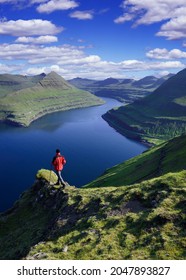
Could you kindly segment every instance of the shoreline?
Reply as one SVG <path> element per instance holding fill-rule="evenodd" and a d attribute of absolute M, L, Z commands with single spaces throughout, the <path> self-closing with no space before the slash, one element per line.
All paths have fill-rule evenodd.
<path fill-rule="evenodd" d="M 76 109 L 87 108 L 91 107 L 104 105 L 106 103 L 103 101 L 98 104 L 90 105 L 87 106 L 87 105 L 75 106 L 68 106 L 68 108 L 49 109 L 47 109 L 43 110 L 45 111 L 39 112 L 32 118 L 26 122 L 20 121 L 20 122 L 13 119 L 8 119 L 10 118 L 5 119 L 1 119 L 0 122 L 0 123 L 4 123 L 4 124 L 16 127 L 29 127 L 32 123 L 33 122 L 47 115 L 59 112 L 63 112 L 72 110 Z"/>
<path fill-rule="evenodd" d="M 113 119 L 111 120 L 108 115 L 109 114 L 109 110 L 106 114 L 102 115 L 102 117 L 109 125 L 110 126 L 119 133 L 127 138 L 131 139 L 132 140 L 137 141 L 139 143 L 143 144 L 149 148 L 154 146 L 156 145 L 146 140 L 141 138 L 140 135 L 137 134 L 135 130 L 134 130 L 130 127 L 126 125 L 126 127 L 125 128 L 120 126 L 116 125 Z M 123 126 L 123 123 L 122 124 Z"/>

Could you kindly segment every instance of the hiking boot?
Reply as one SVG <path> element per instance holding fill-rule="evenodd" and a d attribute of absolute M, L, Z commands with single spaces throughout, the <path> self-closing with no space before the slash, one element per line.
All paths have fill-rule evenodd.
<path fill-rule="evenodd" d="M 61 188 L 64 189 L 66 185 L 65 183 L 61 183 Z"/>

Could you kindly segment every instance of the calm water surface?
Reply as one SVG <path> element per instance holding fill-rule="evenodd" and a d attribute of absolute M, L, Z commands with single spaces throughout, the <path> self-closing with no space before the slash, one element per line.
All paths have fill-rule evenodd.
<path fill-rule="evenodd" d="M 14 201 L 18 198 L 21 192 L 28 188 L 33 184 L 37 171 L 42 168 L 50 169 L 51 165 L 51 161 L 55 153 L 56 148 L 60 148 L 61 152 L 65 157 L 67 161 L 63 173 L 64 180 L 73 185 L 79 187 L 91 181 L 100 175 L 108 168 L 123 161 L 143 152 L 146 148 L 144 145 L 128 139 L 118 133 L 105 122 L 101 116 L 110 109 L 121 105 L 121 103 L 112 99 L 105 98 L 106 103 L 101 106 L 73 110 L 65 112 L 55 113 L 46 116 L 34 122 L 27 128 L 10 127 L 3 124 L 0 125 L 0 172 L 1 176 L 0 187 L 0 211 L 3 211 L 12 206 Z"/>

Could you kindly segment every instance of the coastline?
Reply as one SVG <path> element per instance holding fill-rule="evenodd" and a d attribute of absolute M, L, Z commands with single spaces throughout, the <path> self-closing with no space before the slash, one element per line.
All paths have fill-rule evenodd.
<path fill-rule="evenodd" d="M 30 124 L 40 118 L 46 115 L 58 112 L 69 111 L 69 110 L 85 108 L 104 105 L 105 101 L 100 99 L 100 100 L 99 104 L 98 102 L 94 104 L 90 105 L 84 104 L 78 105 L 80 104 L 74 105 L 76 104 L 67 106 L 66 107 L 50 108 L 40 111 L 29 119 L 27 114 L 24 119 L 24 116 L 21 121 L 19 121 L 13 118 L 5 118 L 0 120 L 0 123 L 3 123 L 11 126 L 22 127 L 29 127 Z"/>
<path fill-rule="evenodd" d="M 106 114 L 102 115 L 102 118 L 113 128 L 119 133 L 124 136 L 130 139 L 141 143 L 145 145 L 150 148 L 151 147 L 155 145 L 155 144 L 147 140 L 142 138 L 140 134 L 136 132 L 136 130 L 126 124 L 122 122 L 122 126 L 117 125 L 119 123 L 117 119 L 117 124 L 116 123 L 114 120 L 113 116 L 112 119 L 109 116 L 109 110 Z"/>

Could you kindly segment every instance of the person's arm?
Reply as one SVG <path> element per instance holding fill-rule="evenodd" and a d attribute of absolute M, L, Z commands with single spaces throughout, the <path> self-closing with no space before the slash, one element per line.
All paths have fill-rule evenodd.
<path fill-rule="evenodd" d="M 63 156 L 62 158 L 62 164 L 65 165 L 66 164 L 66 160 Z"/>
<path fill-rule="evenodd" d="M 52 165 L 55 166 L 55 162 L 56 158 L 54 155 L 52 162 Z"/>

